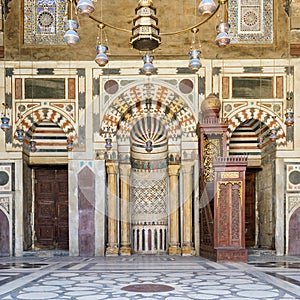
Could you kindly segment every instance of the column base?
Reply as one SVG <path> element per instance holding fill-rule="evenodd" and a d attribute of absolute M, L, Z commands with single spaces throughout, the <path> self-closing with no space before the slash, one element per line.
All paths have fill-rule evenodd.
<path fill-rule="evenodd" d="M 127 256 L 131 255 L 131 248 L 128 246 L 121 246 L 120 251 L 120 255 L 123 256 Z"/>
<path fill-rule="evenodd" d="M 170 244 L 169 245 L 168 251 L 169 255 L 181 255 L 181 248 L 180 248 L 178 243 L 172 244 L 174 243 Z"/>
<path fill-rule="evenodd" d="M 117 244 L 109 244 L 106 249 L 106 256 L 117 256 L 119 255 L 119 251 L 118 246 Z"/>
<path fill-rule="evenodd" d="M 195 255 L 195 251 L 191 244 L 192 243 L 184 243 L 181 251 L 182 256 L 193 256 Z"/>

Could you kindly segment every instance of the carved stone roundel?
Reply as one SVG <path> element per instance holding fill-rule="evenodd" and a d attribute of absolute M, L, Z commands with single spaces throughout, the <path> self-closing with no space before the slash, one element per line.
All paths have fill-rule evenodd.
<path fill-rule="evenodd" d="M 292 171 L 289 175 L 289 181 L 292 183 L 290 184 L 296 185 L 300 184 L 300 172 L 295 170 L 296 171 Z"/>
<path fill-rule="evenodd" d="M 2 171 L 0 171 L 0 186 L 2 186 L 6 185 L 9 181 L 9 176 L 6 172 Z"/>

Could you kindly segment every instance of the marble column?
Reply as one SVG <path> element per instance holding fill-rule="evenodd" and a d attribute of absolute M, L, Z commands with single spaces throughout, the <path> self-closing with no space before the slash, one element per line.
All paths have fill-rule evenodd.
<path fill-rule="evenodd" d="M 181 165 L 169 165 L 168 168 L 170 183 L 170 228 L 170 233 L 169 254 L 172 255 L 176 255 L 181 254 L 181 252 L 179 240 L 179 215 L 178 208 L 179 200 L 178 181 L 178 177 L 180 166 Z"/>
<path fill-rule="evenodd" d="M 130 234 L 130 208 L 129 210 L 130 204 L 130 175 L 131 165 L 129 164 L 121 164 L 120 166 L 121 184 L 121 242 L 120 255 L 131 255 Z"/>
<path fill-rule="evenodd" d="M 112 162 L 106 162 L 106 165 L 108 177 L 108 199 L 107 208 L 108 218 L 108 241 L 106 251 L 106 255 L 118 255 L 118 247 L 117 224 L 117 164 Z"/>
<path fill-rule="evenodd" d="M 183 221 L 184 223 L 183 230 L 182 256 L 194 255 L 194 250 L 192 242 L 192 203 L 193 181 L 193 162 L 183 161 L 181 166 L 183 174 L 183 188 L 184 192 L 183 193 L 184 197 L 183 202 Z"/>

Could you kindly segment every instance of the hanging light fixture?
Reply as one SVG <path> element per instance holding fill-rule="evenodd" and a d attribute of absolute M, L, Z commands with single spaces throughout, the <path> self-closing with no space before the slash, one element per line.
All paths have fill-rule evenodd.
<path fill-rule="evenodd" d="M 201 68 L 202 64 L 200 60 L 200 58 L 201 50 L 197 49 L 196 44 L 196 35 L 199 30 L 198 28 L 194 28 L 192 29 L 193 37 L 191 47 L 191 49 L 189 53 L 189 57 L 190 59 L 188 67 L 193 71 L 196 72 Z M 201 47 L 199 44 L 199 48 Z"/>
<path fill-rule="evenodd" d="M 16 130 L 17 136 L 18 141 L 22 142 L 24 139 L 24 132 L 22 128 L 19 128 Z"/>
<path fill-rule="evenodd" d="M 76 21 L 72 20 L 66 20 L 65 23 L 65 29 L 67 30 L 64 36 L 64 40 L 68 45 L 72 46 L 78 43 L 80 39 L 79 40 L 79 36 L 77 32 L 78 27 L 78 23 Z"/>
<path fill-rule="evenodd" d="M 153 6 L 153 0 L 141 0 L 138 2 L 138 6 L 135 11 L 136 16 L 133 20 L 132 37 L 131 35 L 130 42 L 134 49 L 141 51 L 151 51 L 157 48 L 161 44 L 161 39 L 159 35 L 158 20 L 156 17 L 156 10 Z"/>
<path fill-rule="evenodd" d="M 290 127 L 294 125 L 294 114 L 292 110 L 291 109 L 289 110 L 285 113 L 286 120 L 285 118 L 285 123 L 287 127 Z"/>
<path fill-rule="evenodd" d="M 79 27 L 78 22 L 74 20 L 73 19 L 73 0 L 68 0 L 66 14 L 67 12 L 67 17 L 65 21 L 64 27 L 66 31 L 64 35 L 64 40 L 68 45 L 72 46 L 78 43 L 80 39 L 78 34 L 77 31 Z M 69 3 L 70 1 L 70 5 Z"/>
<path fill-rule="evenodd" d="M 87 17 L 94 12 L 95 8 L 93 2 L 90 0 L 80 0 L 77 5 L 77 13 L 84 16 L 88 16 Z"/>
<path fill-rule="evenodd" d="M 227 21 L 226 4 L 227 0 L 221 0 L 220 3 L 222 12 L 221 13 L 222 17 L 221 18 L 221 23 L 217 25 L 216 29 L 218 34 L 215 41 L 216 45 L 222 48 L 226 47 L 230 42 L 229 32 L 230 26 L 228 22 Z"/>
<path fill-rule="evenodd" d="M 147 140 L 145 144 L 147 144 L 145 146 L 145 150 L 149 153 L 150 151 L 151 153 L 153 149 L 152 142 L 151 140 Z"/>
<path fill-rule="evenodd" d="M 260 149 L 262 149 L 264 145 L 264 136 L 263 138 L 262 136 L 258 138 L 257 143 L 257 147 Z"/>
<path fill-rule="evenodd" d="M 101 45 L 97 45 L 96 48 L 97 55 L 96 56 L 95 61 L 100 67 L 104 67 L 108 62 L 109 61 L 107 56 L 106 54 L 108 50 L 108 49 L 105 45 L 99 44 Z"/>
<path fill-rule="evenodd" d="M 21 126 L 22 125 L 19 125 L 16 130 L 17 138 L 18 141 L 23 142 L 24 138 L 24 131 Z M 19 112 L 18 117 L 18 123 L 20 123 L 21 116 Z"/>
<path fill-rule="evenodd" d="M 37 151 L 36 142 L 36 140 L 35 142 L 32 138 L 29 143 L 29 151 L 32 152 L 36 152 Z"/>
<path fill-rule="evenodd" d="M 73 146 L 74 141 L 73 140 L 70 136 L 67 140 L 67 151 L 69 151 L 69 152 L 73 150 L 74 144 Z"/>
<path fill-rule="evenodd" d="M 160 33 L 158 25 L 158 19 L 156 16 L 156 8 L 153 8 L 153 0 L 139 0 L 137 8 L 135 10 L 135 16 L 133 19 L 133 28 L 130 30 L 112 25 L 103 21 L 102 16 L 102 2 L 100 3 L 101 7 L 101 20 L 89 15 L 95 11 L 93 1 L 89 0 L 80 0 L 76 7 L 76 14 L 79 15 L 89 16 L 92 20 L 98 23 L 101 31 L 105 27 L 127 33 L 131 34 L 130 41 L 133 48 L 141 52 L 145 53 L 142 57 L 144 62 L 143 73 L 150 76 L 155 70 L 152 63 L 154 57 L 152 52 L 161 45 L 161 35 L 169 36 L 168 35 L 182 34 L 192 30 L 194 35 L 200 26 L 210 19 L 221 7 L 222 13 L 221 23 L 217 27 L 218 35 L 216 39 L 216 44 L 220 47 L 225 47 L 231 42 L 228 34 L 230 26 L 227 20 L 226 12 L 226 7 L 228 0 L 218 0 L 218 5 L 212 0 L 202 0 L 198 7 L 198 12 L 206 18 L 197 23 L 195 22 L 193 26 L 173 32 Z M 77 33 L 78 25 L 74 20 L 68 19 L 66 27 L 69 32 L 65 37 L 65 40 L 72 45 L 78 42 L 79 38 Z M 190 61 L 189 66 L 193 71 L 197 71 L 201 66 L 200 58 L 201 50 L 197 47 L 193 47 L 189 53 Z M 100 66 L 104 66 L 108 63 L 107 53 L 108 47 L 101 42 L 96 45 L 97 56 L 95 60 Z M 72 6 L 72 1 L 76 0 L 69 0 Z M 195 9 L 197 12 L 197 7 L 195 4 Z"/>
<path fill-rule="evenodd" d="M 1 119 L 1 128 L 4 132 L 8 131 L 8 130 L 10 127 L 9 123 L 10 119 L 6 114 L 7 104 L 3 103 L 2 104 L 4 107 Z"/>
<path fill-rule="evenodd" d="M 149 76 L 153 74 L 155 72 L 155 68 L 153 64 L 154 56 L 147 54 L 148 55 L 144 55 L 142 58 L 144 62 L 144 67 L 143 65 L 142 71 L 144 74 Z"/>
<path fill-rule="evenodd" d="M 100 67 L 104 67 L 109 61 L 108 57 L 107 56 L 108 47 L 102 43 L 103 35 L 104 24 L 101 23 L 98 27 L 99 27 L 99 34 L 97 38 L 97 43 L 96 50 L 97 54 L 95 60 L 95 61 Z"/>
<path fill-rule="evenodd" d="M 278 129 L 276 125 L 276 117 L 274 116 L 273 115 L 274 123 L 273 127 L 270 128 L 270 133 L 269 138 L 272 142 L 273 141 L 277 140 L 278 136 Z"/>
<path fill-rule="evenodd" d="M 213 14 L 216 10 L 217 8 L 215 2 L 212 0 L 202 0 L 199 5 L 198 10 L 201 15 L 205 16 Z"/>
<path fill-rule="evenodd" d="M 109 137 L 105 139 L 106 142 L 105 146 L 106 150 L 111 150 L 112 148 L 112 139 Z"/>
<path fill-rule="evenodd" d="M 269 138 L 272 142 L 273 141 L 277 140 L 278 137 L 277 132 L 278 134 L 278 128 L 274 127 L 270 129 L 270 134 Z"/>

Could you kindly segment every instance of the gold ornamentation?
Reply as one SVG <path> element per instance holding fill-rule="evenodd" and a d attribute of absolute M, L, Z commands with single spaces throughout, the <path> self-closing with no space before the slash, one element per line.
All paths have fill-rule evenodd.
<path fill-rule="evenodd" d="M 220 155 L 220 147 L 221 147 L 219 139 L 210 139 L 207 137 L 205 137 L 204 146 L 204 182 L 210 182 L 214 181 L 214 179 L 213 158 Z"/>
<path fill-rule="evenodd" d="M 239 172 L 221 172 L 221 178 L 225 179 L 228 178 L 239 178 Z"/>

